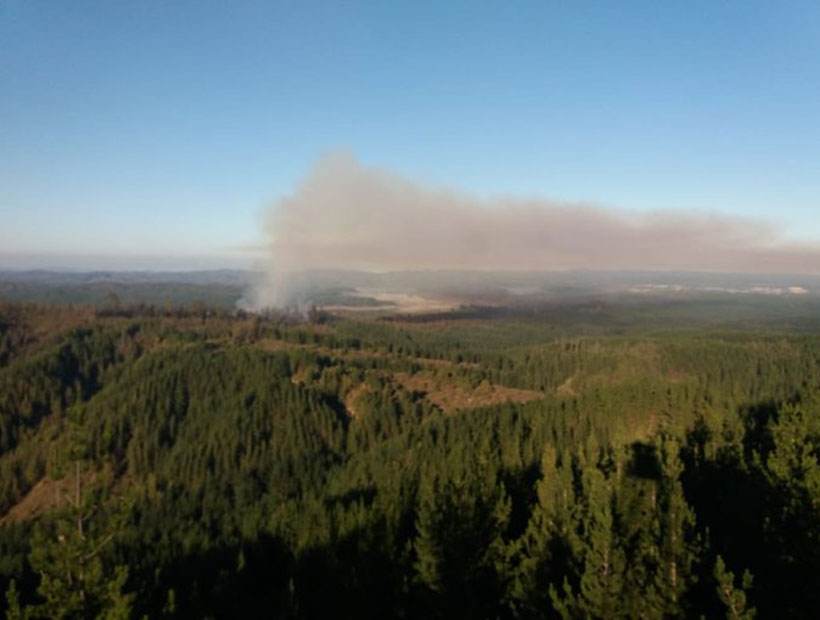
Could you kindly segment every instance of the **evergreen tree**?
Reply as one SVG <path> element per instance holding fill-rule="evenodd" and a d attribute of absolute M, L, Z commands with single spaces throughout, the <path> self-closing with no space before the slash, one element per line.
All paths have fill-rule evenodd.
<path fill-rule="evenodd" d="M 563 590 L 563 578 L 578 569 L 576 561 L 581 543 L 574 528 L 577 507 L 574 488 L 573 471 L 568 453 L 559 454 L 551 443 L 544 448 L 541 460 L 541 477 L 536 486 L 537 502 L 534 507 L 525 531 L 514 547 L 517 565 L 511 591 L 517 608 L 522 614 L 531 615 L 544 614 L 552 605 L 550 589 L 557 586 Z"/>
<path fill-rule="evenodd" d="M 750 620 L 755 617 L 755 609 L 747 604 L 747 592 L 752 586 L 752 576 L 748 571 L 744 572 L 741 588 L 735 585 L 734 574 L 726 569 L 723 559 L 718 555 L 715 562 L 714 577 L 717 583 L 716 588 L 717 594 L 720 600 L 725 607 L 727 620 Z"/>
<path fill-rule="evenodd" d="M 468 478 L 423 478 L 420 488 L 416 522 L 416 535 L 413 545 L 416 557 L 414 565 L 419 583 L 427 592 L 428 612 L 443 617 L 459 614 L 468 617 L 495 616 L 502 599 L 507 569 L 503 536 L 509 519 L 510 505 L 503 488 L 492 479 L 478 471 Z"/>
<path fill-rule="evenodd" d="M 583 548 L 583 569 L 579 589 L 579 606 L 578 613 L 583 616 L 599 618 L 614 617 L 619 613 L 621 592 L 623 587 L 622 579 L 625 568 L 625 557 L 615 533 L 613 518 L 614 492 L 612 484 L 596 466 L 585 467 L 583 474 L 584 487 L 582 528 Z"/>
<path fill-rule="evenodd" d="M 40 578 L 37 593 L 42 602 L 25 608 L 24 612 L 35 617 L 60 618 L 103 618 L 118 620 L 130 617 L 133 595 L 123 592 L 128 576 L 128 569 L 124 566 L 113 566 L 102 559 L 105 548 L 115 536 L 114 525 L 109 522 L 106 527 L 101 526 L 100 519 L 91 519 L 101 508 L 100 501 L 89 492 L 82 498 L 79 467 L 77 471 L 76 493 L 59 512 L 59 518 L 53 523 L 36 529 L 32 540 L 29 561 L 32 569 Z"/>
<path fill-rule="evenodd" d="M 657 588 L 662 600 L 665 614 L 680 614 L 682 609 L 682 599 L 692 581 L 692 565 L 697 553 L 694 529 L 694 513 L 686 503 L 680 478 L 683 471 L 683 464 L 680 458 L 680 441 L 664 434 L 659 440 L 660 464 L 660 478 L 658 486 L 657 511 L 658 531 L 658 568 L 656 580 Z"/>

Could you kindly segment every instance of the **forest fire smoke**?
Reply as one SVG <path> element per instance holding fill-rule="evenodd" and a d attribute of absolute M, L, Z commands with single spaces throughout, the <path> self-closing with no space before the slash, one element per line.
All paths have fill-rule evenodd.
<path fill-rule="evenodd" d="M 674 211 L 634 212 L 612 210 L 588 204 L 508 197 L 486 200 L 450 190 L 422 186 L 394 173 L 361 165 L 352 156 L 336 154 L 321 159 L 294 192 L 273 204 L 265 216 L 268 258 L 264 267 L 267 275 L 251 294 L 248 304 L 257 307 L 281 305 L 287 298 L 287 274 L 310 269 L 349 269 L 378 271 L 454 269 L 487 270 L 549 270 L 582 269 L 599 270 L 708 271 L 776 273 L 816 273 L 820 271 L 820 247 L 788 243 L 771 223 L 710 213 Z"/>

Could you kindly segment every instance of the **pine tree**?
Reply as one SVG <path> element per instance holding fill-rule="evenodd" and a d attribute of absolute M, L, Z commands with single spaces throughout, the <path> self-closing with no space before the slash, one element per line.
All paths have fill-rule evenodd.
<path fill-rule="evenodd" d="M 778 422 L 771 428 L 774 447 L 767 460 L 767 466 L 773 483 L 788 490 L 794 501 L 804 500 L 810 504 L 816 504 L 820 499 L 820 466 L 816 455 L 818 448 L 811 436 L 810 418 L 800 406 L 786 405 L 778 411 Z"/>
<path fill-rule="evenodd" d="M 573 473 L 568 452 L 559 456 L 554 446 L 550 444 L 544 448 L 541 460 L 541 477 L 536 486 L 537 500 L 524 533 L 516 543 L 513 550 L 517 564 L 511 590 L 516 606 L 530 614 L 544 613 L 551 604 L 550 585 L 563 589 L 563 580 L 566 575 L 577 568 L 574 564 L 580 542 L 574 529 L 576 506 L 575 493 L 573 487 Z"/>
<path fill-rule="evenodd" d="M 694 513 L 687 504 L 684 497 L 680 477 L 683 471 L 683 465 L 680 458 L 680 445 L 678 440 L 664 435 L 659 441 L 661 476 L 658 486 L 657 511 L 659 541 L 658 542 L 659 562 L 656 581 L 667 614 L 676 614 L 681 612 L 681 600 L 691 581 L 692 564 L 696 555 L 694 536 Z"/>
<path fill-rule="evenodd" d="M 17 589 L 15 580 L 11 580 L 11 581 L 6 592 L 6 620 L 25 620 L 32 615 L 21 605 L 19 592 Z"/>
<path fill-rule="evenodd" d="M 419 584 L 432 595 L 427 597 L 431 612 L 444 616 L 455 613 L 461 613 L 468 616 L 480 613 L 495 615 L 492 611 L 501 601 L 507 570 L 503 534 L 509 521 L 510 503 L 503 488 L 490 476 L 478 469 L 470 468 L 461 476 L 438 479 L 429 474 L 423 477 L 419 491 L 416 525 L 416 535 L 413 545 L 416 557 L 414 565 Z"/>
<path fill-rule="evenodd" d="M 796 611 L 803 608 L 820 609 L 820 593 L 815 586 L 816 575 L 820 568 L 820 468 L 817 455 L 818 451 L 817 418 L 807 414 L 803 407 L 787 405 L 779 410 L 777 423 L 770 427 L 774 446 L 767 458 L 765 472 L 771 485 L 770 516 L 766 525 L 766 533 L 780 565 L 780 590 L 772 594 L 773 598 L 787 598 L 785 605 Z"/>
<path fill-rule="evenodd" d="M 102 552 L 115 536 L 115 531 L 101 527 L 99 522 L 90 518 L 101 509 L 99 499 L 89 492 L 83 498 L 79 462 L 77 462 L 75 495 L 61 510 L 52 528 L 42 527 L 36 530 L 32 540 L 29 562 L 33 571 L 41 576 L 37 591 L 42 602 L 24 610 L 37 617 L 59 618 L 98 617 L 116 620 L 129 618 L 133 596 L 123 592 L 128 576 L 128 569 L 124 566 L 109 566 L 102 561 Z"/>
<path fill-rule="evenodd" d="M 567 575 L 559 591 L 554 585 L 551 591 L 552 603 L 560 615 L 566 618 L 585 617 L 600 618 L 617 616 L 620 612 L 624 573 L 626 566 L 624 553 L 617 536 L 615 525 L 614 507 L 616 502 L 615 478 L 608 478 L 598 465 L 599 451 L 597 441 L 587 442 L 586 450 L 580 453 L 577 462 L 577 475 L 580 483 L 573 523 L 573 565 L 577 566 L 577 577 L 573 578 L 572 572 Z M 571 580 L 578 584 L 574 587 Z"/>
<path fill-rule="evenodd" d="M 717 594 L 720 600 L 726 608 L 726 620 L 751 620 L 756 614 L 754 607 L 748 607 L 746 594 L 752 585 L 752 575 L 745 570 L 742 580 L 742 584 L 740 588 L 735 585 L 734 574 L 726 569 L 723 559 L 718 555 L 716 559 L 714 570 L 714 577 L 717 583 L 716 588 Z"/>
<path fill-rule="evenodd" d="M 583 474 L 584 485 L 583 546 L 583 561 L 584 567 L 579 586 L 579 611 L 581 615 L 602 618 L 618 615 L 619 599 L 623 585 L 622 578 L 625 567 L 625 558 L 614 531 L 613 514 L 613 505 L 614 501 L 612 484 L 596 466 L 586 468 Z"/>

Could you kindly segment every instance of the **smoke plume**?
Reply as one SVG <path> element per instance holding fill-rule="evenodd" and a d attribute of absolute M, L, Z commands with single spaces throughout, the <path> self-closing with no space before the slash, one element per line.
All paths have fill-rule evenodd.
<path fill-rule="evenodd" d="M 425 187 L 393 173 L 361 165 L 352 156 L 336 155 L 321 159 L 292 194 L 274 203 L 266 215 L 266 233 L 269 240 L 266 280 L 259 285 L 250 304 L 258 307 L 281 304 L 286 298 L 287 274 L 312 269 L 345 269 L 382 271 L 454 269 L 487 270 L 563 270 L 567 269 L 813 273 L 820 273 L 820 247 L 789 245 L 771 223 L 714 214 L 677 211 L 633 212 L 609 210 L 598 206 L 508 197 L 484 200 L 446 189 Z"/>

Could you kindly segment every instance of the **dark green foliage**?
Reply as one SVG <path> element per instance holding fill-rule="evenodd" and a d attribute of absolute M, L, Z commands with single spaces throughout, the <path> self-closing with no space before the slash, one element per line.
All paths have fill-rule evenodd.
<path fill-rule="evenodd" d="M 134 309 L 120 305 L 42 335 L 20 323 L 21 312 L 0 312 L 0 515 L 0 590 L 6 593 L 0 610 L 49 616 L 92 616 L 110 609 L 124 617 L 468 617 L 481 618 L 752 617 L 806 617 L 820 614 L 815 575 L 820 574 L 820 340 L 810 334 L 687 331 L 592 338 L 560 335 L 538 318 L 433 325 L 379 322 L 359 323 L 324 317 L 320 325 L 298 323 L 285 316 L 247 316 L 204 309 Z M 420 373 L 477 395 L 471 408 L 443 412 L 425 392 L 408 388 L 402 378 Z M 87 517 L 44 501 L 75 478 L 87 487 Z M 523 404 L 481 402 L 481 384 L 533 390 L 541 396 Z M 87 585 L 80 596 L 75 575 L 78 566 Z"/>
<path fill-rule="evenodd" d="M 427 617 L 450 617 L 454 615 L 495 617 L 501 612 L 507 571 L 504 537 L 509 524 L 510 504 L 503 486 L 493 478 L 492 471 L 484 470 L 477 458 L 466 470 L 424 475 L 419 488 L 416 513 L 416 535 L 413 542 L 415 577 L 420 588 L 419 597 Z"/>
<path fill-rule="evenodd" d="M 753 581 L 751 574 L 747 571 L 743 575 L 741 588 L 736 586 L 733 573 L 726 570 L 725 564 L 719 555 L 715 563 L 714 576 L 717 586 L 717 590 L 721 603 L 726 607 L 726 619 L 749 620 L 755 617 L 755 610 L 747 606 L 746 590 L 750 589 Z"/>

